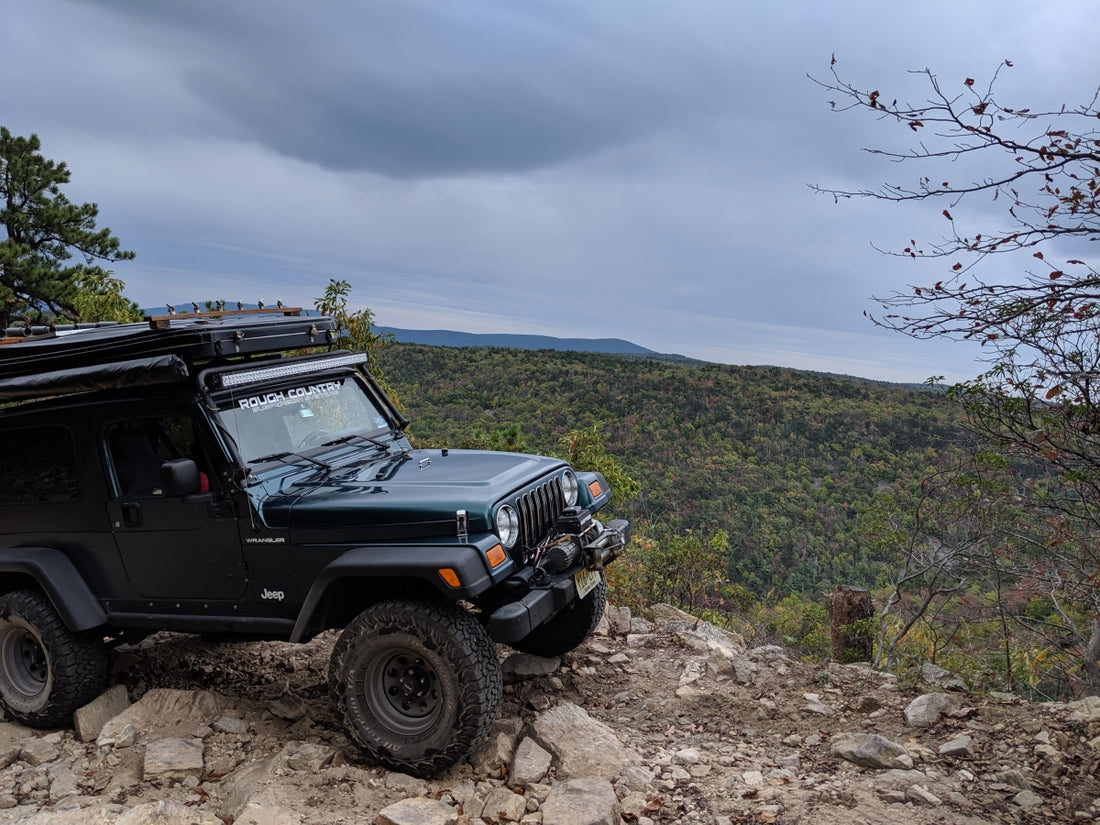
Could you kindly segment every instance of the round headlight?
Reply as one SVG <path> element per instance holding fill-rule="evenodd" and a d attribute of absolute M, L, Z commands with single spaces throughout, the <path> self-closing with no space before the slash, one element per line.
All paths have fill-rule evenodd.
<path fill-rule="evenodd" d="M 496 518 L 497 534 L 505 548 L 509 549 L 514 546 L 519 536 L 519 520 L 515 511 L 510 505 L 504 505 L 497 511 Z"/>
<path fill-rule="evenodd" d="M 562 485 L 565 502 L 567 506 L 572 506 L 576 504 L 578 500 L 578 481 L 575 475 L 572 471 L 566 470 L 562 477 Z"/>

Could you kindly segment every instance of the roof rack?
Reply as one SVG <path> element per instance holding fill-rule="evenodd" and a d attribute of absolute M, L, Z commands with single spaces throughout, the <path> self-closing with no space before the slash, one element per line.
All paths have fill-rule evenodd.
<path fill-rule="evenodd" d="M 66 369 L 88 368 L 116 362 L 162 355 L 177 355 L 189 365 L 233 357 L 276 353 L 313 347 L 330 346 L 336 339 L 336 324 L 329 316 L 302 316 L 299 308 L 281 308 L 264 310 L 226 310 L 153 316 L 141 322 L 66 331 L 56 330 L 50 334 L 20 338 L 16 342 L 0 346 L 0 383 L 9 378 Z"/>
<path fill-rule="evenodd" d="M 58 325 L 54 323 L 47 325 L 38 325 L 26 324 L 5 328 L 4 337 L 0 338 L 0 346 L 21 343 L 68 334 L 76 331 L 118 325 L 117 321 L 103 321 L 105 322 L 83 323 Z"/>
<path fill-rule="evenodd" d="M 261 306 L 255 309 L 244 309 L 228 310 L 224 308 L 205 311 L 195 311 L 188 313 L 178 313 L 172 312 L 163 315 L 145 316 L 151 329 L 165 329 L 170 328 L 173 321 L 188 319 L 211 318 L 223 318 L 227 316 L 235 316 L 260 314 L 269 316 L 274 313 L 278 313 L 284 316 L 300 316 L 303 308 L 297 307 L 282 307 L 281 302 L 275 310 Z"/>

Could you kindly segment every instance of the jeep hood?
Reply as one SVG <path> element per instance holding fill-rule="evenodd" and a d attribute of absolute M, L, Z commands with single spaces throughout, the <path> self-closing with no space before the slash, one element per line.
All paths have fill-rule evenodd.
<path fill-rule="evenodd" d="M 273 529 L 289 529 L 292 543 L 366 543 L 456 536 L 456 511 L 467 511 L 469 534 L 490 531 L 495 504 L 567 465 L 561 460 L 542 456 L 502 452 L 454 450 L 413 450 L 403 453 L 374 456 L 326 472 L 315 468 L 256 502 L 266 524 Z"/>

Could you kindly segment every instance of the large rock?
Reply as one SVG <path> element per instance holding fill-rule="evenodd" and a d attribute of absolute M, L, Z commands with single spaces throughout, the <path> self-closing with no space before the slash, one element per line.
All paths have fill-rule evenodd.
<path fill-rule="evenodd" d="M 7 825 L 117 825 L 124 813 L 120 806 L 88 807 L 67 808 L 63 810 L 37 812 L 33 805 L 12 809 L 16 812 L 29 808 L 25 815 L 19 815 L 16 819 L 5 818 L 0 821 Z M 131 820 L 122 825 L 142 825 Z M 216 825 L 203 820 L 201 825 Z M 183 825 L 183 822 L 175 822 L 171 825 Z M 4 811 L 5 814 L 13 811 Z"/>
<path fill-rule="evenodd" d="M 59 757 L 61 753 L 59 743 L 50 736 L 29 738 L 24 744 L 19 755 L 19 759 L 32 766 L 39 766 L 51 762 Z"/>
<path fill-rule="evenodd" d="M 570 703 L 565 703 L 540 714 L 533 724 L 532 731 L 539 743 L 555 756 L 558 777 L 598 776 L 610 779 L 616 777 L 627 766 L 640 761 L 637 754 L 623 745 L 608 726 L 590 717 L 582 708 Z"/>
<path fill-rule="evenodd" d="M 684 611 L 672 605 L 665 603 L 659 603 L 649 607 L 649 618 L 654 624 L 659 626 L 674 622 L 697 623 L 699 619 Z"/>
<path fill-rule="evenodd" d="M 236 821 L 248 821 L 241 818 L 241 814 L 249 802 L 255 790 L 261 787 L 274 776 L 280 762 L 275 755 L 244 765 L 222 779 L 220 786 L 221 799 L 215 811 L 224 819 Z"/>
<path fill-rule="evenodd" d="M 126 686 L 119 684 L 111 687 L 91 702 L 77 710 L 74 715 L 74 725 L 77 735 L 82 742 L 88 742 L 97 739 L 106 723 L 127 709 L 130 704 Z"/>
<path fill-rule="evenodd" d="M 336 750 L 332 746 L 308 742 L 290 742 L 285 745 L 281 755 L 290 770 L 311 773 L 316 773 L 332 762 L 336 754 Z"/>
<path fill-rule="evenodd" d="M 438 800 L 417 798 L 403 800 L 385 808 L 380 812 L 376 821 L 381 825 L 455 825 L 459 820 L 459 813 L 445 803 Z"/>
<path fill-rule="evenodd" d="M 556 782 L 541 808 L 543 825 L 619 825 L 621 818 L 620 806 L 614 790 L 607 780 L 592 776 Z"/>
<path fill-rule="evenodd" d="M 6 768 L 19 758 L 24 743 L 31 734 L 30 730 L 21 726 L 5 722 L 0 722 L 0 769 Z"/>
<path fill-rule="evenodd" d="M 553 756 L 530 737 L 525 737 L 519 744 L 516 749 L 510 773 L 510 779 L 512 783 L 522 786 L 532 783 L 541 782 L 551 767 Z"/>
<path fill-rule="evenodd" d="M 968 735 L 960 735 L 939 746 L 937 754 L 945 756 L 966 757 L 973 757 L 973 738 Z"/>
<path fill-rule="evenodd" d="M 930 727 L 938 723 L 942 715 L 948 714 L 958 710 L 962 707 L 962 699 L 959 694 L 936 693 L 928 693 L 920 696 L 913 700 L 904 710 L 905 721 L 908 726 L 921 728 Z"/>
<path fill-rule="evenodd" d="M 151 743 L 147 746 L 143 766 L 143 776 L 144 780 L 159 779 L 171 781 L 181 781 L 190 775 L 201 780 L 204 765 L 202 740 L 192 739 L 164 738 Z"/>
<path fill-rule="evenodd" d="M 661 603 L 650 607 L 651 618 L 655 624 L 667 626 L 674 630 L 678 638 L 685 643 L 698 649 L 722 654 L 729 658 L 745 652 L 746 646 L 742 637 L 736 632 L 723 630 L 680 609 L 668 604 Z"/>
<path fill-rule="evenodd" d="M 129 725 L 139 738 L 154 731 L 160 737 L 186 737 L 202 726 L 211 724 L 223 714 L 222 700 L 213 692 L 200 690 L 151 689 L 139 700 L 105 723 L 96 741 L 98 746 L 115 745 L 118 740 L 128 736 L 126 729 Z"/>
<path fill-rule="evenodd" d="M 490 791 L 486 797 L 480 816 L 481 819 L 493 823 L 519 822 L 526 812 L 526 799 L 522 794 L 518 794 L 507 787 L 496 787 Z"/>
<path fill-rule="evenodd" d="M 544 657 L 523 653 L 517 653 L 505 658 L 501 665 L 503 684 L 511 684 L 550 675 L 558 671 L 561 665 L 561 657 Z"/>
<path fill-rule="evenodd" d="M 223 821 L 211 813 L 196 810 L 180 802 L 160 801 L 134 806 L 116 820 L 115 825 L 223 825 Z"/>
<path fill-rule="evenodd" d="M 631 631 L 632 614 L 629 607 L 618 607 L 608 604 L 596 632 L 601 635 L 612 635 L 624 636 Z"/>
<path fill-rule="evenodd" d="M 912 769 L 914 764 L 905 747 L 876 734 L 850 732 L 834 734 L 830 740 L 830 750 L 836 756 L 864 767 L 887 769 Z"/>
<path fill-rule="evenodd" d="M 1096 696 L 1088 696 L 1080 700 L 1067 704 L 1067 708 L 1071 711 L 1068 717 L 1069 721 L 1090 723 L 1095 722 L 1100 722 L 1100 697 Z"/>
<path fill-rule="evenodd" d="M 924 662 L 919 671 L 921 679 L 928 683 L 937 685 L 945 690 L 960 690 L 965 691 L 969 689 L 965 679 L 960 675 L 944 669 L 930 662 Z"/>
<path fill-rule="evenodd" d="M 476 773 L 500 777 L 512 762 L 523 725 L 522 719 L 498 719 L 493 725 L 487 737 L 472 750 L 469 760 Z"/>

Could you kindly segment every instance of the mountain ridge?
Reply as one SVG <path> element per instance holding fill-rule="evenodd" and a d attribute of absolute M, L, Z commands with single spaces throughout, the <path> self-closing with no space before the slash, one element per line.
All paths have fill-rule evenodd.
<path fill-rule="evenodd" d="M 472 333 L 444 329 L 418 330 L 376 325 L 375 330 L 382 334 L 392 334 L 397 342 L 442 346 L 465 347 L 500 347 L 516 349 L 546 349 L 562 351 L 597 352 L 608 354 L 658 355 L 662 354 L 629 341 L 617 338 L 563 338 L 554 336 L 516 333 Z"/>

